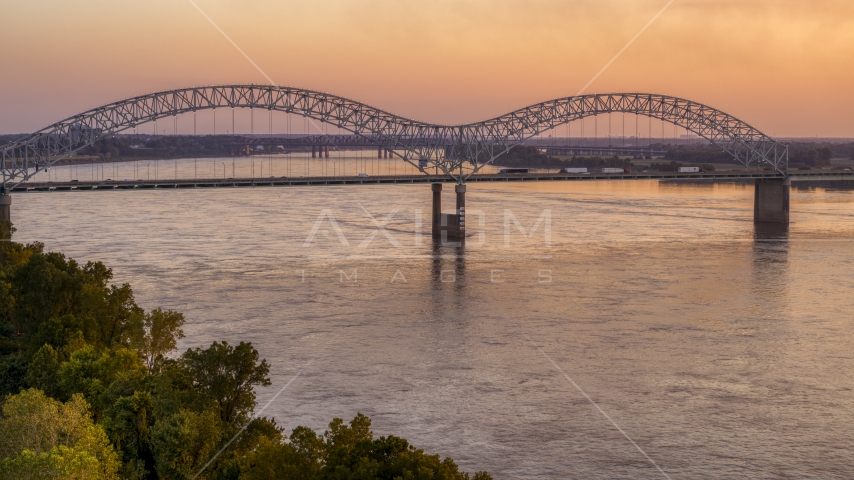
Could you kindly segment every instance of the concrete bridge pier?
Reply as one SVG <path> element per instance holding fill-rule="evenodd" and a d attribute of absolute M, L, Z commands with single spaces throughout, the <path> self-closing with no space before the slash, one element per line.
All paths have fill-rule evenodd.
<path fill-rule="evenodd" d="M 316 146 L 313 145 L 311 148 L 311 158 L 316 158 Z"/>
<path fill-rule="evenodd" d="M 436 184 L 431 184 L 431 189 L 433 193 L 432 212 L 432 238 L 439 238 L 441 235 L 441 209 L 442 186 L 441 182 Z"/>
<path fill-rule="evenodd" d="M 456 238 L 460 240 L 464 240 L 466 227 L 465 220 L 465 202 L 466 184 L 458 184 L 455 186 L 456 198 L 456 206 L 457 224 L 458 228 Z"/>
<path fill-rule="evenodd" d="M 0 194 L 0 223 L 5 223 L 5 225 L 0 226 L 0 234 L 2 237 L 0 240 L 11 240 L 11 234 L 10 230 L 11 222 L 11 196 L 7 194 Z"/>
<path fill-rule="evenodd" d="M 755 184 L 754 211 L 754 223 L 764 223 L 789 224 L 790 196 L 791 179 L 756 179 Z"/>
<path fill-rule="evenodd" d="M 455 188 L 456 196 L 456 211 L 452 214 L 442 213 L 441 200 L 442 184 L 431 184 L 433 195 L 432 222 L 432 235 L 434 239 L 440 239 L 444 243 L 450 240 L 463 241 L 465 237 L 465 199 L 466 185 L 462 184 L 458 184 Z"/>

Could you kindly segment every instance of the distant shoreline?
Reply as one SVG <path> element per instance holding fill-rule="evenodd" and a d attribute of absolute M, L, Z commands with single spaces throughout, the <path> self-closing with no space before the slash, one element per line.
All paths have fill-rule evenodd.
<path fill-rule="evenodd" d="M 217 155 L 199 155 L 197 156 L 185 156 L 169 158 L 159 157 L 126 157 L 108 158 L 97 156 L 77 156 L 64 158 L 51 165 L 53 166 L 84 165 L 95 164 L 121 163 L 137 161 L 159 161 L 178 160 L 201 159 L 224 158 L 231 156 Z M 261 153 L 248 156 L 234 156 L 235 159 L 242 158 L 248 158 L 256 156 L 269 156 L 269 153 Z M 280 152 L 274 155 L 281 155 Z"/>

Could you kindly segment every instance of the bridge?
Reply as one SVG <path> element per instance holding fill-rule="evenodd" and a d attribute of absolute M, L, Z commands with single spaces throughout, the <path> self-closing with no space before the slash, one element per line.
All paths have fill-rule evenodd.
<path fill-rule="evenodd" d="M 344 185 L 387 185 L 457 183 L 456 179 L 450 176 L 426 174 L 422 175 L 335 176 L 248 178 L 210 178 L 186 179 L 81 181 L 47 182 L 29 182 L 15 187 L 14 193 L 39 192 L 96 191 L 150 189 L 201 188 L 269 187 L 325 186 Z M 479 174 L 468 177 L 467 183 L 488 183 L 555 181 L 640 180 L 706 180 L 735 181 L 784 179 L 781 174 L 770 172 L 675 173 L 669 172 L 655 173 L 573 174 L 554 172 L 549 173 L 499 174 Z M 788 176 L 789 180 L 816 181 L 854 179 L 854 174 L 842 172 L 822 173 L 817 172 Z"/>
<path fill-rule="evenodd" d="M 682 127 L 729 153 L 738 163 L 757 170 L 766 169 L 772 174 L 755 174 L 756 187 L 755 220 L 759 222 L 789 223 L 789 182 L 799 179 L 788 175 L 788 148 L 737 117 L 703 104 L 674 96 L 641 93 L 590 94 L 559 98 L 528 106 L 488 120 L 460 125 L 443 125 L 421 122 L 396 115 L 354 100 L 318 91 L 270 85 L 226 85 L 178 89 L 142 95 L 101 106 L 57 122 L 0 148 L 0 171 L 3 181 L 0 191 L 0 220 L 10 220 L 11 192 L 33 189 L 51 190 L 51 186 L 25 185 L 35 175 L 61 160 L 100 140 L 156 120 L 204 110 L 222 108 L 244 108 L 283 112 L 322 122 L 361 138 L 421 172 L 422 183 L 432 183 L 434 203 L 433 216 L 434 234 L 457 238 L 465 237 L 465 182 L 486 180 L 481 171 L 515 146 L 521 145 L 558 126 L 589 117 L 617 113 L 641 115 Z M 456 209 L 454 214 L 441 214 L 442 180 L 429 172 L 441 173 L 442 179 L 455 183 Z M 367 180 L 351 181 L 343 178 L 340 184 L 365 184 Z M 537 180 L 554 180 L 571 178 L 551 176 Z M 601 180 L 618 178 L 606 176 L 590 176 Z M 146 187 L 132 183 L 121 186 Z M 85 185 L 68 186 L 78 190 Z M 192 182 L 175 182 L 175 186 Z"/>

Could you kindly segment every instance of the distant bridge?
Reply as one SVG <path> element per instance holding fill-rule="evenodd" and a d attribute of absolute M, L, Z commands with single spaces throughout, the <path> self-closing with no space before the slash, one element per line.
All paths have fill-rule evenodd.
<path fill-rule="evenodd" d="M 276 177 L 262 178 L 210 178 L 188 179 L 80 181 L 45 182 L 30 182 L 17 186 L 12 192 L 50 192 L 170 189 L 271 187 L 329 186 L 346 185 L 390 185 L 456 183 L 457 179 L 451 176 L 418 174 L 414 175 L 341 176 Z M 747 172 L 710 172 L 704 173 L 646 172 L 611 174 L 600 173 L 580 174 L 554 173 L 496 174 L 477 174 L 468 177 L 467 182 L 486 183 L 519 182 L 587 181 L 674 180 L 738 181 L 759 180 L 786 180 L 790 182 L 809 181 L 854 181 L 854 172 L 827 172 L 801 173 L 787 176 L 774 172 Z"/>
<path fill-rule="evenodd" d="M 369 140 L 421 171 L 426 179 L 429 171 L 439 172 L 456 182 L 457 203 L 456 214 L 446 217 L 440 212 L 441 183 L 434 183 L 434 232 L 465 237 L 465 182 L 474 179 L 481 169 L 513 148 L 558 126 L 588 117 L 616 113 L 643 115 L 679 126 L 720 147 L 745 167 L 768 167 L 778 178 L 757 179 L 757 220 L 788 223 L 789 191 L 787 174 L 788 148 L 744 121 L 709 106 L 673 96 L 641 93 L 592 94 L 560 98 L 536 104 L 487 120 L 461 125 L 437 125 L 405 118 L 340 96 L 305 89 L 264 85 L 225 85 L 172 90 L 139 96 L 105 105 L 62 120 L 0 148 L 0 170 L 4 179 L 0 191 L 0 220 L 9 220 L 11 200 L 9 194 L 40 171 L 98 141 L 148 122 L 201 110 L 221 108 L 245 108 L 284 112 L 320 121 Z M 760 203 L 771 205 L 766 209 L 759 209 Z"/>
<path fill-rule="evenodd" d="M 748 124 L 726 113 L 703 104 L 672 96 L 638 93 L 594 94 L 561 98 L 536 104 L 484 121 L 454 126 L 425 123 L 395 115 L 359 102 L 326 93 L 289 87 L 250 85 L 227 85 L 172 90 L 135 97 L 106 105 L 75 115 L 2 147 L 0 151 L 0 168 L 3 176 L 2 193 L 7 192 L 39 171 L 97 141 L 145 123 L 200 110 L 222 108 L 254 108 L 279 111 L 317 120 L 391 147 L 397 157 L 426 173 L 435 167 L 446 175 L 454 176 L 461 183 L 513 147 L 556 127 L 586 117 L 615 113 L 627 113 L 647 116 L 680 126 L 722 148 L 747 167 L 764 163 L 783 175 L 787 171 L 788 148 Z"/>

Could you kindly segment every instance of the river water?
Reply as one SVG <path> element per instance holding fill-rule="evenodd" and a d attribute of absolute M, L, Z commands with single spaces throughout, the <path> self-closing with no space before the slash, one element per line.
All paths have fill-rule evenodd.
<path fill-rule="evenodd" d="M 100 260 L 113 267 L 116 281 L 131 283 L 141 306 L 178 309 L 188 317 L 182 348 L 209 345 L 213 340 L 251 341 L 271 365 L 272 386 L 259 392 L 259 408 L 290 382 L 264 412 L 289 429 L 302 424 L 321 430 L 331 418 L 369 414 L 375 434 L 397 434 L 426 450 L 454 458 L 466 471 L 487 470 L 497 478 L 665 478 L 653 462 L 672 478 L 854 478 L 854 274 L 854 196 L 849 190 L 792 190 L 792 224 L 787 232 L 754 228 L 752 221 L 752 186 L 735 184 L 680 184 L 634 181 L 503 184 L 469 184 L 467 197 L 469 237 L 465 248 L 434 245 L 429 237 L 430 191 L 427 186 L 370 186 L 33 193 L 14 195 L 13 212 L 18 241 L 38 240 L 81 261 Z M 446 186 L 446 211 L 454 199 Z"/>

